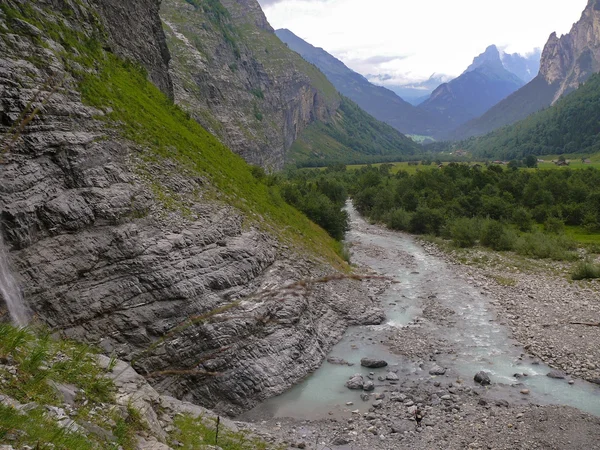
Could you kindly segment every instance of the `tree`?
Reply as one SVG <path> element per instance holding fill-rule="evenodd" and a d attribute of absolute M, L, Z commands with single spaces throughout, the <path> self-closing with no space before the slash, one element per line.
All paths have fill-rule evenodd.
<path fill-rule="evenodd" d="M 527 155 L 524 161 L 525 166 L 529 168 L 536 168 L 538 164 L 537 162 L 537 158 L 533 155 Z"/>

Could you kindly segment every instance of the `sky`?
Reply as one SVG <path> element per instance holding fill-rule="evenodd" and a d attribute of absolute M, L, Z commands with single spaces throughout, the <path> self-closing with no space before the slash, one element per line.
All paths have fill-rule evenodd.
<path fill-rule="evenodd" d="M 311 44 L 324 49 L 341 60 L 352 69 L 364 75 L 391 76 L 387 84 L 400 84 L 427 79 L 434 73 L 456 76 L 463 72 L 477 55 L 483 52 L 488 45 L 494 44 L 506 52 L 526 54 L 544 46 L 550 34 L 555 31 L 559 36 L 568 32 L 584 10 L 588 0 L 346 0 L 258 0 L 273 28 L 287 28 Z"/>

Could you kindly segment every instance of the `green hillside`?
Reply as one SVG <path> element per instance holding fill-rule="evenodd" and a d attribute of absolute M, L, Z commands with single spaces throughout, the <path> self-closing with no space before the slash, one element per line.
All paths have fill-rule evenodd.
<path fill-rule="evenodd" d="M 496 158 L 508 160 L 522 158 L 528 155 L 569 154 L 589 154 L 600 152 L 600 74 L 595 74 L 577 90 L 558 101 L 555 105 L 537 113 L 518 123 L 495 131 L 485 136 L 461 143 L 461 145 L 473 153 L 475 157 Z"/>
<path fill-rule="evenodd" d="M 331 123 L 316 122 L 309 126 L 301 135 L 291 147 L 289 158 L 299 166 L 321 166 L 339 162 L 357 164 L 392 160 L 397 161 L 401 159 L 421 152 L 421 147 L 409 138 L 403 135 L 390 126 L 373 118 L 349 99 L 342 97 L 342 101 L 335 118 Z"/>

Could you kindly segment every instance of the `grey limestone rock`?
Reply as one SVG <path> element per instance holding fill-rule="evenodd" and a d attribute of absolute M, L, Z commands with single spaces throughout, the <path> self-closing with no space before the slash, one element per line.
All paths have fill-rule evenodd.
<path fill-rule="evenodd" d="M 431 369 L 429 370 L 429 374 L 432 375 L 443 375 L 446 373 L 446 369 L 439 366 L 440 365 L 436 365 Z"/>
<path fill-rule="evenodd" d="M 556 370 L 553 370 L 547 373 L 547 377 L 555 379 L 564 379 L 566 378 L 566 374 L 560 371 Z"/>
<path fill-rule="evenodd" d="M 297 289 L 284 288 L 294 281 L 315 279 L 331 273 L 331 268 L 285 248 L 271 235 L 250 224 L 241 212 L 215 199 L 209 180 L 167 159 L 154 163 L 144 149 L 123 137 L 102 118 L 107 112 L 83 104 L 77 82 L 69 72 L 62 57 L 51 50 L 61 46 L 44 35 L 45 45 L 27 35 L 0 33 L 0 134 L 6 133 L 42 87 L 49 95 L 48 76 L 65 77 L 62 85 L 1 160 L 0 173 L 0 220 L 6 244 L 30 309 L 48 326 L 71 338 L 91 342 L 125 360 L 135 360 L 135 365 L 162 392 L 230 414 L 240 413 L 263 399 L 280 393 L 315 369 L 355 317 L 383 316 L 358 281 L 343 280 Z M 52 10 L 70 27 L 85 33 L 108 32 L 102 46 L 145 66 L 152 81 L 168 93 L 168 74 L 164 73 L 166 57 L 156 0 L 82 2 L 67 2 L 74 13 L 62 16 L 62 9 Z M 186 208 L 169 208 L 155 191 L 162 188 Z M 192 317 L 208 317 L 194 323 L 167 339 L 168 333 Z M 130 23 L 141 9 L 152 16 Z M 97 30 L 97 14 L 108 29 Z M 56 2 L 42 2 L 40 8 L 52 8 Z M 156 417 L 146 418 L 155 427 Z M 31 62 L 45 61 L 39 68 Z"/>
<path fill-rule="evenodd" d="M 346 386 L 350 389 L 358 390 L 363 389 L 364 383 L 365 385 L 364 379 L 360 374 L 356 374 L 358 375 L 355 375 L 346 382 Z"/>
<path fill-rule="evenodd" d="M 474 381 L 482 385 L 489 385 L 491 384 L 491 380 L 488 373 L 484 371 L 479 371 L 474 377 Z"/>
<path fill-rule="evenodd" d="M 380 368 L 385 367 L 389 364 L 386 361 L 372 358 L 371 358 L 366 357 L 361 359 L 361 366 L 369 368 Z"/>

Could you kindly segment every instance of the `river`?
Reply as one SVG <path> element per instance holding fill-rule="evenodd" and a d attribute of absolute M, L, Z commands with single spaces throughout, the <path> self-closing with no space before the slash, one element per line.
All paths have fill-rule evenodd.
<path fill-rule="evenodd" d="M 407 380 L 420 380 L 424 382 L 432 379 L 428 372 L 431 362 L 411 361 L 394 353 L 382 342 L 390 327 L 419 327 L 424 334 L 444 342 L 444 351 L 435 353 L 435 363 L 448 369 L 446 380 L 461 378 L 468 385 L 474 385 L 473 375 L 482 370 L 489 373 L 493 383 L 489 391 L 493 397 L 502 398 L 514 403 L 528 403 L 570 405 L 600 417 L 600 388 L 581 380 L 572 385 L 565 380 L 552 379 L 546 376 L 550 368 L 524 355 L 524 349 L 509 337 L 509 333 L 497 318 L 489 299 L 480 288 L 455 272 L 450 265 L 440 258 L 428 254 L 412 236 L 369 224 L 348 204 L 351 226 L 346 239 L 352 250 L 352 261 L 361 266 L 370 268 L 394 281 L 379 299 L 386 310 L 387 322 L 379 326 L 351 327 L 329 354 L 355 364 L 351 366 L 340 366 L 326 362 L 314 373 L 282 395 L 268 400 L 241 417 L 245 420 L 256 420 L 283 417 L 298 419 L 316 419 L 347 414 L 352 410 L 366 411 L 371 404 L 360 399 L 361 392 L 348 390 L 344 385 L 345 381 L 356 372 L 366 376 L 372 371 L 374 379 L 390 370 L 397 371 L 401 382 Z M 444 326 L 422 318 L 425 300 L 433 298 L 449 311 Z M 360 359 L 365 356 L 385 359 L 389 364 L 388 368 L 375 370 L 360 367 Z M 527 373 L 526 377 L 515 379 L 514 373 Z M 519 392 L 527 388 L 531 393 L 525 396 Z M 375 392 L 385 388 L 380 385 Z"/>

